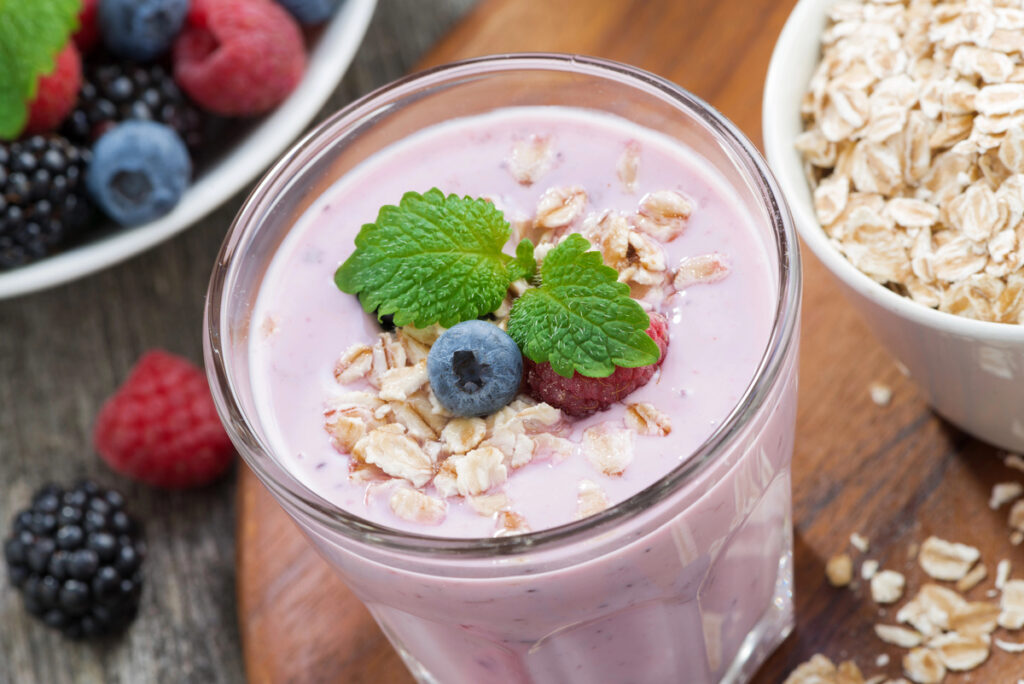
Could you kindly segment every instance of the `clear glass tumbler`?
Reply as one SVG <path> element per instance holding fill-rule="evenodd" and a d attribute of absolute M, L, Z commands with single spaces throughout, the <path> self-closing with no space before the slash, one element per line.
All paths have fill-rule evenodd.
<path fill-rule="evenodd" d="M 262 180 L 242 208 L 227 237 L 212 276 L 205 320 L 206 364 L 219 412 L 243 458 L 369 609 L 419 682 L 445 684 L 745 682 L 792 628 L 791 462 L 796 405 L 800 264 L 792 220 L 766 164 L 750 142 L 710 106 L 670 82 L 629 66 L 577 55 L 496 55 L 448 65 L 399 80 L 346 107 L 302 140 Z M 348 514 L 311 492 L 277 460 L 255 409 L 248 354 L 251 315 L 262 278 L 278 245 L 311 202 L 343 175 L 382 148 L 422 128 L 454 118 L 514 105 L 557 105 L 588 108 L 618 115 L 677 139 L 705 158 L 734 188 L 758 226 L 772 262 L 777 307 L 771 337 L 759 367 L 741 402 L 691 458 L 642 492 L 590 518 L 556 528 L 503 538 L 449 539 L 400 532 Z"/>

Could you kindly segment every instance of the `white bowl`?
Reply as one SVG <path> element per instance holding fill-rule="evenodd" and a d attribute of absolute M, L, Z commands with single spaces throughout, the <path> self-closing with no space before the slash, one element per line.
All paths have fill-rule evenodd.
<path fill-rule="evenodd" d="M 182 231 L 213 210 L 248 184 L 282 153 L 305 128 L 325 103 L 345 72 L 362 40 L 376 5 L 376 0 L 346 0 L 334 18 L 327 24 L 309 52 L 307 70 L 302 81 L 285 102 L 260 121 L 226 154 L 202 173 L 188 189 L 175 209 L 159 219 L 140 226 L 118 231 L 26 266 L 0 273 L 0 299 L 28 293 L 65 283 L 115 264 L 148 249 Z"/>
<path fill-rule="evenodd" d="M 888 350 L 905 366 L 937 412 L 962 429 L 983 440 L 1009 450 L 1024 451 L 1024 326 L 971 320 L 922 306 L 885 288 L 854 267 L 829 241 L 814 213 L 810 191 L 794 141 L 802 129 L 800 101 L 820 56 L 820 37 L 825 24 L 826 9 L 836 0 L 799 0 L 775 45 L 765 86 L 763 104 L 763 132 L 766 155 L 792 210 L 798 231 L 806 244 L 839 281 L 844 291 Z"/>

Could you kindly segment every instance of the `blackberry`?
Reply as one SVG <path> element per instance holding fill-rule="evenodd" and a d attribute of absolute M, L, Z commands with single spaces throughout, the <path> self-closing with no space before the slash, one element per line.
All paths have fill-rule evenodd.
<path fill-rule="evenodd" d="M 85 179 L 90 152 L 57 135 L 36 135 L 20 141 L 0 143 L 0 269 L 21 265 L 45 256 L 55 250 L 88 224 L 92 209 L 88 201 Z"/>
<path fill-rule="evenodd" d="M 141 564 L 146 550 L 136 524 L 123 509 L 124 499 L 117 491 L 103 489 L 91 481 L 83 481 L 68 491 L 50 484 L 37 492 L 30 507 L 15 516 L 10 537 L 3 542 L 10 583 L 20 591 L 26 611 L 73 639 L 95 637 L 120 631 L 132 621 L 137 613 L 142 587 Z"/>
<path fill-rule="evenodd" d="M 76 107 L 69 116 L 62 132 L 73 140 L 91 143 L 113 125 L 129 119 L 149 120 L 167 125 L 180 135 L 190 149 L 198 149 L 203 141 L 203 115 L 186 97 L 177 86 L 169 70 L 161 64 L 140 64 L 135 62 L 114 60 L 108 57 L 85 65 L 82 84 Z"/>

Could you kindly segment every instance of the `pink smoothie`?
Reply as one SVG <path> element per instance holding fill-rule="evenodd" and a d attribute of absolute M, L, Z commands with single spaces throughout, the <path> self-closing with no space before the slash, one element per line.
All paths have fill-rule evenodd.
<path fill-rule="evenodd" d="M 340 292 L 331 281 L 336 268 L 354 250 L 353 237 L 363 223 L 372 222 L 383 204 L 396 204 L 406 190 L 425 191 L 435 185 L 446 193 L 492 197 L 509 218 L 530 217 L 546 188 L 579 185 L 588 192 L 588 211 L 636 211 L 638 200 L 649 192 L 677 189 L 693 200 L 695 208 L 682 235 L 664 246 L 670 269 L 685 257 L 717 252 L 731 263 L 731 274 L 719 282 L 691 286 L 654 306 L 669 318 L 670 348 L 660 373 L 649 384 L 628 397 L 628 402 L 649 402 L 672 418 L 669 436 L 636 436 L 634 460 L 620 477 L 600 475 L 580 453 L 559 463 L 535 462 L 514 471 L 503 489 L 534 531 L 574 520 L 579 480 L 590 479 L 602 486 L 611 504 L 627 499 L 683 462 L 719 425 L 743 395 L 764 352 L 774 315 L 775 290 L 763 241 L 732 191 L 698 157 L 651 132 L 621 120 L 554 108 L 509 110 L 428 129 L 387 150 L 341 180 L 310 208 L 279 250 L 263 285 L 254 319 L 258 327 L 271 319 L 274 333 L 252 335 L 252 352 L 262 416 L 290 468 L 312 489 L 341 508 L 388 526 L 448 537 L 489 537 L 494 523 L 454 500 L 443 523 L 427 528 L 392 515 L 385 496 L 367 495 L 367 484 L 350 482 L 349 461 L 332 447 L 323 427 L 324 400 L 339 392 L 332 370 L 340 354 L 355 341 L 372 343 L 380 329 L 373 317 L 362 312 L 356 297 Z M 555 156 L 550 170 L 531 186 L 520 185 L 505 166 L 514 143 L 532 135 L 549 136 Z M 639 143 L 638 181 L 632 192 L 616 179 L 616 164 L 629 142 Z M 624 403 L 574 424 L 569 439 L 579 442 L 583 430 L 594 424 L 623 419 Z"/>
<path fill-rule="evenodd" d="M 763 359 L 776 315 L 778 284 L 770 227 L 751 218 L 739 196 L 712 167 L 679 143 L 621 119 L 562 107 L 509 108 L 430 127 L 377 154 L 345 176 L 314 202 L 282 243 L 264 279 L 252 319 L 250 359 L 259 415 L 278 460 L 312 490 L 341 509 L 389 527 L 443 537 L 491 537 L 495 523 L 457 496 L 450 499 L 442 522 L 430 526 L 397 517 L 373 488 L 350 477 L 351 458 L 333 447 L 324 429 L 324 405 L 340 391 L 333 372 L 337 359 L 353 342 L 373 343 L 381 329 L 355 298 L 336 289 L 332 274 L 354 249 L 353 239 L 362 224 L 374 221 L 382 204 L 397 204 L 403 193 L 438 187 L 446 193 L 492 198 L 510 220 L 531 218 L 542 194 L 551 187 L 583 186 L 588 197 L 584 214 L 609 210 L 631 213 L 647 193 L 673 189 L 695 204 L 684 233 L 663 245 L 670 270 L 687 257 L 717 253 L 731 265 L 729 275 L 717 282 L 692 285 L 650 305 L 669 319 L 670 347 L 660 372 L 626 401 L 651 403 L 672 419 L 668 436 L 635 435 L 635 458 L 620 476 L 603 475 L 578 451 L 562 461 L 540 460 L 512 470 L 501 488 L 534 532 L 575 520 L 579 481 L 596 481 L 614 506 L 648 487 L 689 459 L 738 406 Z M 467 561 L 465 570 L 437 577 L 398 562 L 370 560 L 350 551 L 350 542 L 328 531 L 306 530 L 369 608 L 422 681 L 449 684 L 569 682 L 682 682 L 704 684 L 750 674 L 731 665 L 760 660 L 791 621 L 789 475 L 795 396 L 795 354 L 783 361 L 777 385 L 720 457 L 671 505 L 683 514 L 668 516 L 662 506 L 623 528 L 611 549 L 594 540 L 597 558 L 577 549 L 581 561 L 524 558 L 514 571 L 500 559 Z M 513 145 L 532 136 L 547 136 L 555 153 L 549 169 L 532 186 L 516 182 L 506 162 Z M 591 424 L 624 421 L 624 404 L 573 423 L 565 436 L 576 443 Z M 626 146 L 640 150 L 636 186 L 628 189 L 615 174 Z"/>

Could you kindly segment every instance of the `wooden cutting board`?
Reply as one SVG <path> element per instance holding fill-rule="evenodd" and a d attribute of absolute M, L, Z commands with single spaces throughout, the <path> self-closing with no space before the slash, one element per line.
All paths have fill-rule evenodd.
<path fill-rule="evenodd" d="M 798 432 L 793 468 L 797 629 L 756 678 L 759 683 L 780 683 L 791 669 L 819 651 L 836 660 L 853 656 L 866 674 L 899 675 L 902 652 L 877 640 L 871 625 L 886 619 L 860 582 L 854 589 L 832 589 L 824 580 L 824 561 L 835 552 L 850 551 L 858 565 L 862 557 L 848 545 L 849 534 L 859 532 L 871 541 L 869 557 L 906 574 L 909 592 L 924 581 L 907 549 L 932 534 L 976 545 L 989 569 L 989 578 L 969 595 L 980 601 L 991 586 L 996 561 L 1007 558 L 1024 571 L 1024 547 L 1009 544 L 1005 510 L 991 511 L 986 503 L 993 483 L 1024 477 L 1004 467 L 995 450 L 976 442 L 937 418 L 846 302 L 820 263 L 805 251 L 805 284 Z M 714 104 L 759 144 L 762 85 L 771 50 L 795 0 L 484 0 L 422 62 L 423 67 L 467 57 L 507 51 L 554 51 L 587 53 L 630 63 L 671 79 Z M 237 539 L 239 616 L 249 679 L 253 682 L 407 683 L 413 680 L 365 610 L 315 552 L 251 472 L 243 468 L 239 490 Z M 948 682 L 1014 682 L 1024 670 L 1024 658 L 996 650 L 981 670 L 946 678 Z M 872 402 L 867 388 L 877 380 L 892 388 L 892 403 L 884 408 Z M 889 655 L 889 666 L 876 666 L 877 656 Z"/>

